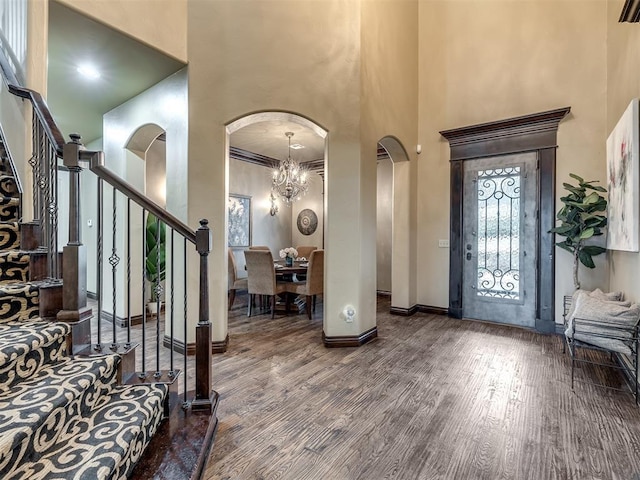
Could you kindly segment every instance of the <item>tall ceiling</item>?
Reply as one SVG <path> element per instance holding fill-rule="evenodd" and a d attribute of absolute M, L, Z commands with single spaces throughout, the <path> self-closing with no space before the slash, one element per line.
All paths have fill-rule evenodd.
<path fill-rule="evenodd" d="M 186 66 L 183 63 L 163 53 L 52 0 L 50 4 L 47 101 L 59 126 L 68 139 L 69 133 L 80 133 L 85 144 L 102 137 L 102 118 L 104 114 Z M 295 123 L 278 121 L 268 121 L 250 125 L 234 133 L 231 137 L 231 146 L 253 153 L 280 160 L 286 158 L 288 141 L 285 132 L 293 131 L 292 144 L 300 144 L 306 148 L 292 150 L 292 157 L 301 162 L 323 159 L 324 155 L 324 140 L 312 131 Z M 95 80 L 86 79 L 77 72 L 77 67 L 86 62 L 93 64 L 101 73 L 101 77 Z"/>
<path fill-rule="evenodd" d="M 60 128 L 67 137 L 71 133 L 80 133 L 85 144 L 102 136 L 102 115 L 137 95 L 185 66 L 183 63 L 52 0 L 49 9 L 49 36 L 47 101 Z M 77 67 L 87 62 L 93 64 L 101 73 L 101 77 L 94 80 L 88 79 L 77 72 Z"/>

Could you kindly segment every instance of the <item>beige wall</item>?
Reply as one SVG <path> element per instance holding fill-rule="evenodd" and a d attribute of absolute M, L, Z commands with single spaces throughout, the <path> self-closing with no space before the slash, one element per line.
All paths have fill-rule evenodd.
<path fill-rule="evenodd" d="M 325 331 L 330 335 L 357 335 L 367 328 L 360 322 L 375 323 L 374 298 L 372 293 L 370 315 L 357 318 L 351 325 L 341 322 L 333 324 L 345 304 L 354 303 L 359 311 L 359 292 L 362 276 L 359 262 L 363 239 L 362 228 L 358 221 L 362 194 L 358 185 L 360 165 L 359 124 L 360 79 L 360 49 L 359 44 L 360 2 L 333 0 L 317 2 L 263 1 L 189 2 L 189 95 L 190 99 L 189 168 L 189 220 L 194 221 L 203 215 L 203 205 L 220 214 L 211 216 L 214 250 L 210 258 L 211 271 L 224 271 L 226 256 L 224 241 L 226 194 L 228 190 L 228 165 L 226 161 L 226 124 L 249 113 L 268 110 L 282 110 L 304 115 L 329 131 L 327 143 L 326 200 L 328 209 L 326 234 L 327 270 L 331 276 L 325 297 Z M 223 340 L 226 335 L 225 312 L 226 276 L 212 276 L 211 281 L 211 316 L 214 327 L 214 339 Z"/>
<path fill-rule="evenodd" d="M 292 242 L 291 238 L 292 222 L 290 209 L 280 205 L 279 212 L 274 216 L 270 215 L 271 169 L 239 160 L 229 160 L 229 193 L 243 195 L 251 197 L 251 244 L 256 245 L 265 245 L 269 247 L 273 256 L 276 258 L 280 249 L 290 246 Z M 238 276 L 242 277 L 246 276 L 243 248 L 235 251 Z"/>
<path fill-rule="evenodd" d="M 315 246 L 319 249 L 324 248 L 324 181 L 322 177 L 316 173 L 309 174 L 309 188 L 307 193 L 288 208 L 283 202 L 279 202 L 280 214 L 287 214 L 291 216 L 291 245 L 295 247 L 298 246 Z M 317 229 L 312 235 L 305 235 L 300 232 L 297 226 L 298 214 L 305 209 L 310 209 L 316 214 L 318 221 Z"/>
<path fill-rule="evenodd" d="M 186 42 L 187 18 L 187 0 L 59 0 L 59 2 L 105 24 L 121 31 L 183 62 L 187 62 L 187 46 Z"/>
<path fill-rule="evenodd" d="M 572 171 L 588 179 L 605 180 L 605 141 L 606 43 L 606 3 L 600 0 L 526 1 L 491 0 L 477 1 L 439 1 L 421 0 L 420 5 L 420 107 L 419 142 L 423 147 L 418 170 L 418 300 L 421 304 L 448 307 L 448 283 L 444 272 L 448 272 L 449 250 L 438 248 L 438 239 L 449 238 L 449 216 L 443 213 L 443 201 L 449 200 L 449 147 L 438 131 L 563 107 L 571 106 L 571 115 L 560 124 L 558 138 L 556 204 L 562 194 L 561 185 Z M 571 276 L 572 255 L 556 249 L 556 314 L 560 319 L 562 296 L 573 291 Z M 608 280 L 606 261 L 600 256 L 596 271 L 580 271 L 585 288 L 600 286 L 606 289 Z"/>
<path fill-rule="evenodd" d="M 376 239 L 376 215 L 375 210 L 376 182 L 376 155 L 377 143 L 385 137 L 409 154 L 408 159 L 404 153 L 392 157 L 394 163 L 394 213 L 392 265 L 392 306 L 406 308 L 416 304 L 416 255 L 415 246 L 416 218 L 415 212 L 416 196 L 415 180 L 417 169 L 417 159 L 416 154 L 418 115 L 418 0 L 367 0 L 362 2 L 362 110 L 361 143 L 363 148 L 362 179 L 366 200 L 360 212 L 360 221 L 366 225 L 368 238 Z M 377 289 L 375 264 L 362 261 L 367 270 L 365 276 L 367 283 L 362 291 L 368 292 Z M 375 242 L 370 242 L 368 248 L 375 248 Z"/>
<path fill-rule="evenodd" d="M 391 262 L 392 258 L 393 216 L 393 163 L 389 157 L 377 162 L 377 189 L 376 193 L 377 205 L 376 244 L 377 282 L 376 287 L 378 291 L 387 292 L 391 292 L 392 288 L 392 266 Z"/>
<path fill-rule="evenodd" d="M 637 24 L 621 23 L 617 22 L 624 0 L 608 0 L 607 5 L 607 23 L 608 29 L 607 60 L 607 91 L 606 134 L 602 140 L 603 144 L 631 100 L 640 96 L 640 72 L 639 68 L 640 50 L 640 31 Z M 636 301 L 640 300 L 640 254 L 633 252 L 612 251 L 610 255 L 610 289 L 623 291 L 629 299 Z"/>

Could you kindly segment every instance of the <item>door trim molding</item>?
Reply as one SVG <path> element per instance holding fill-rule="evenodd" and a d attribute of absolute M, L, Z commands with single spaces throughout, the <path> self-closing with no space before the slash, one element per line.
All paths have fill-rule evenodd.
<path fill-rule="evenodd" d="M 450 258 L 449 281 L 449 315 L 455 318 L 462 318 L 463 306 L 462 284 L 463 230 L 463 196 L 464 186 L 463 161 L 503 155 L 530 152 L 537 152 L 539 166 L 538 199 L 539 208 L 537 268 L 536 330 L 545 333 L 555 332 L 554 296 L 555 292 L 555 248 L 553 234 L 547 233 L 555 225 L 555 174 L 557 139 L 557 132 L 560 121 L 570 112 L 570 106 L 559 109 L 476 125 L 441 131 L 440 134 L 450 143 Z"/>

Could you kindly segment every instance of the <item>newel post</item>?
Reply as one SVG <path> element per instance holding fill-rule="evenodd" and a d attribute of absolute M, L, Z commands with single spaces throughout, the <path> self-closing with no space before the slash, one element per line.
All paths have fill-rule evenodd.
<path fill-rule="evenodd" d="M 212 247 L 212 236 L 208 224 L 208 220 L 204 219 L 200 221 L 200 226 L 196 231 L 196 249 L 200 257 L 199 320 L 196 329 L 196 377 L 195 398 L 192 404 L 192 410 L 201 410 L 209 413 L 213 412 L 212 372 L 211 335 L 211 323 L 209 317 L 208 256 Z"/>
<path fill-rule="evenodd" d="M 82 168 L 79 163 L 80 153 L 84 148 L 80 141 L 80 136 L 76 134 L 70 134 L 71 141 L 63 145 L 63 163 L 69 170 L 70 174 L 69 197 L 69 243 L 63 247 L 63 289 L 62 310 L 57 313 L 57 320 L 73 322 L 83 320 L 90 317 L 92 313 L 91 308 L 87 307 L 87 275 L 86 250 L 80 239 L 80 175 Z"/>

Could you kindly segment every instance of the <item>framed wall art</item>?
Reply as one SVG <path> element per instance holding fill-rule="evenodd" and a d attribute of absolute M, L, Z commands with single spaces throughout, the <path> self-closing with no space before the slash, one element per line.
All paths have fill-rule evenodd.
<path fill-rule="evenodd" d="M 638 99 L 633 99 L 607 139 L 607 179 L 609 196 L 608 201 L 608 219 L 607 248 L 613 250 L 620 250 L 637 252 L 639 248 L 638 233 L 639 207 L 639 180 L 640 160 L 639 103 Z"/>
<path fill-rule="evenodd" d="M 228 246 L 234 248 L 240 248 L 249 247 L 251 243 L 251 197 L 242 195 L 230 194 L 228 198 Z"/>

